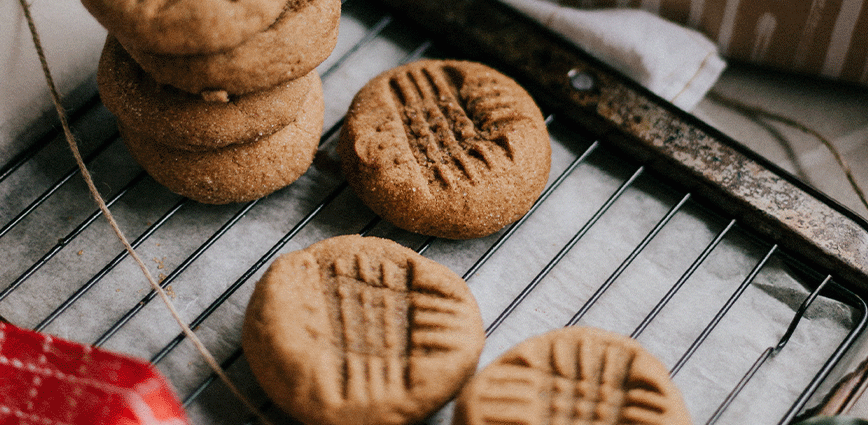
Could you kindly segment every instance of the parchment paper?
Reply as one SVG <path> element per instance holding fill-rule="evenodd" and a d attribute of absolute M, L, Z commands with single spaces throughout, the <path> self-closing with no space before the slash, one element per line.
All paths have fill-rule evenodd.
<path fill-rule="evenodd" d="M 376 218 L 343 184 L 333 163 L 332 137 L 327 139 L 316 165 L 296 183 L 246 208 L 242 205 L 213 207 L 187 202 L 137 248 L 154 274 L 171 280 L 167 289 L 186 320 L 192 321 L 237 282 L 238 286 L 195 331 L 221 362 L 238 354 L 241 320 L 251 290 L 264 269 L 253 267 L 259 260 L 269 264 L 274 255 L 301 248 L 326 237 L 359 231 Z M 95 284 L 45 327 L 46 332 L 85 343 L 102 342 L 105 332 L 133 308 L 142 307 L 104 342 L 104 347 L 150 360 L 180 332 L 161 303 L 145 298 L 149 290 L 139 270 L 127 257 L 97 280 L 92 279 L 123 250 L 100 218 L 80 232 L 0 302 L 0 315 L 18 326 L 34 328 L 91 280 Z M 681 197 L 650 177 L 640 176 L 568 253 L 541 278 L 538 285 L 493 332 L 481 357 L 480 368 L 524 338 L 564 325 L 602 283 L 606 281 L 645 236 Z M 468 281 L 487 325 L 540 273 L 618 187 L 636 171 L 636 166 L 599 149 L 580 165 Z M 704 422 L 764 349 L 777 343 L 814 280 L 803 278 L 776 257 L 761 272 L 675 379 L 696 422 Z M 578 323 L 629 334 L 728 221 L 689 201 L 623 272 Z M 852 327 L 850 308 L 822 297 L 814 303 L 783 352 L 770 359 L 727 412 L 722 423 L 775 423 Z M 672 367 L 769 248 L 735 228 L 638 339 L 668 366 Z M 363 2 L 351 2 L 344 7 L 339 43 L 329 60 L 317 69 L 324 77 L 326 132 L 338 124 L 354 93 L 371 77 L 407 59 L 424 41 L 410 28 Z M 12 282 L 96 210 L 77 176 L 0 239 L 1 282 Z M 108 140 L 108 144 L 90 165 L 104 196 L 109 199 L 140 173 L 115 135 L 112 116 L 99 106 L 75 122 L 86 153 Z M 0 222 L 7 223 L 71 166 L 60 140 L 0 184 Z M 146 177 L 110 207 L 130 239 L 136 239 L 181 200 Z M 187 340 L 156 363 L 183 399 L 193 393 L 210 372 Z M 194 423 L 238 423 L 250 416 L 221 383 L 209 385 L 187 408 Z M 463 275 L 504 232 L 472 241 L 434 241 L 424 254 Z M 592 142 L 562 128 L 556 119 L 551 127 L 553 154 L 551 184 Z M 266 402 L 241 356 L 226 365 L 235 383 L 275 418 L 286 419 Z M 415 248 L 427 239 L 379 223 L 370 234 L 388 237 Z M 384 28 L 371 42 L 355 47 L 371 30 Z M 430 419 L 435 423 L 448 423 L 450 407 Z M 225 233 L 213 237 L 228 220 L 235 220 Z M 444 52 L 428 49 L 425 55 L 441 57 Z M 323 199 L 331 201 L 319 211 Z"/>

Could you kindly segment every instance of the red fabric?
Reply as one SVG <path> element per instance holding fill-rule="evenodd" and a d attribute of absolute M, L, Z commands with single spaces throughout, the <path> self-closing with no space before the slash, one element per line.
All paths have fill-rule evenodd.
<path fill-rule="evenodd" d="M 153 366 L 147 362 L 20 328 L 0 322 L 0 424 L 45 424 L 96 425 L 101 424 L 136 425 L 187 425 L 188 421 L 182 407 L 175 397 L 168 384 Z"/>

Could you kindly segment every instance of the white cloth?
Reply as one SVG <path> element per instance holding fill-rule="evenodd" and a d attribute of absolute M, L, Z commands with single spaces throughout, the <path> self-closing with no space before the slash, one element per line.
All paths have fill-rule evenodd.
<path fill-rule="evenodd" d="M 0 1 L 0 100 L 0 161 L 5 161 L 29 146 L 57 122 L 57 117 L 21 6 L 18 1 Z M 96 93 L 95 75 L 98 61 L 107 32 L 96 22 L 79 1 L 29 1 L 31 13 L 35 21 L 50 69 L 67 108 L 75 109 Z"/>
<path fill-rule="evenodd" d="M 563 6 L 544 0 L 501 0 L 506 4 L 539 22 L 572 42 L 590 54 L 684 110 L 691 111 L 718 79 L 726 64 L 719 54 L 716 45 L 699 32 L 671 22 L 649 12 L 637 9 L 604 9 L 586 10 Z"/>

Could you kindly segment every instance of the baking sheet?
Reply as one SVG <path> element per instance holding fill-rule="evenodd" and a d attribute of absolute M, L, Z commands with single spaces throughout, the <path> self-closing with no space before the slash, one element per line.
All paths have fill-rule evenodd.
<path fill-rule="evenodd" d="M 171 281 L 167 289 L 183 317 L 191 322 L 230 287 L 238 286 L 195 330 L 218 359 L 231 359 L 238 352 L 241 318 L 253 285 L 265 268 L 254 268 L 264 255 L 298 249 L 330 236 L 361 231 L 375 218 L 344 185 L 333 161 L 334 133 L 355 91 L 375 75 L 421 53 L 436 58 L 447 55 L 430 46 L 409 27 L 368 2 L 354 0 L 344 5 L 339 42 L 332 56 L 317 69 L 324 76 L 326 138 L 317 165 L 290 187 L 251 205 L 209 206 L 184 201 L 143 176 L 117 139 L 112 116 L 100 106 L 83 115 L 74 123 L 85 152 L 98 152 L 89 166 L 104 197 L 111 199 L 133 179 L 142 178 L 110 207 L 131 240 L 160 222 L 160 226 L 137 247 L 154 275 Z M 556 265 L 550 262 L 622 184 L 636 173 L 637 166 L 598 147 L 569 174 L 519 229 L 468 280 L 488 326 L 527 284 L 538 280 L 538 285 L 493 332 L 483 353 L 481 366 L 524 338 L 565 324 L 599 286 L 608 279 L 643 238 L 682 198 L 645 173 L 638 177 Z M 32 328 L 43 324 L 51 334 L 151 359 L 180 332 L 159 300 L 148 300 L 149 289 L 136 264 L 125 258 L 98 280 L 92 278 L 123 251 L 104 221 L 98 218 L 61 248 L 56 244 L 96 211 L 78 175 L 73 177 L 0 239 L 0 282 L 13 282 L 49 251 L 57 253 L 0 301 L 0 315 L 16 325 Z M 775 257 L 762 271 L 698 351 L 674 377 L 697 423 L 705 421 L 763 350 L 779 341 L 809 287 L 820 281 L 805 278 Z M 729 221 L 688 200 L 578 323 L 630 334 L 658 300 Z M 844 305 L 821 297 L 815 302 L 785 349 L 766 364 L 723 418 L 722 423 L 776 423 L 851 328 L 853 311 Z M 672 366 L 770 248 L 735 228 L 638 339 L 667 365 Z M 73 167 L 62 141 L 58 140 L 0 184 L 0 223 L 6 224 Z M 210 372 L 186 340 L 157 363 L 183 399 L 195 391 Z M 219 382 L 207 387 L 187 408 L 194 423 L 238 423 L 250 416 Z M 424 253 L 463 275 L 504 232 L 473 241 L 434 240 Z M 552 184 L 592 143 L 554 119 L 550 127 L 553 143 Z M 241 357 L 228 368 L 237 385 L 259 402 L 266 402 Z M 415 249 L 427 240 L 379 222 L 369 234 L 389 237 Z M 94 286 L 47 324 L 45 319 L 86 283 Z M 136 313 L 114 333 L 105 333 L 130 312 Z M 447 423 L 449 408 L 430 421 Z M 179 206 L 163 224 L 160 217 Z"/>

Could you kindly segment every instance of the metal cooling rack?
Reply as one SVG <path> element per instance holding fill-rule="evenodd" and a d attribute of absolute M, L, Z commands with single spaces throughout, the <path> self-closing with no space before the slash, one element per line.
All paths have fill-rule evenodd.
<path fill-rule="evenodd" d="M 247 297 L 259 276 L 276 256 L 329 236 L 354 232 L 391 238 L 445 264 L 464 277 L 479 300 L 489 338 L 483 363 L 524 337 L 558 326 L 584 324 L 605 326 L 648 342 L 687 332 L 689 345 L 654 349 L 669 367 L 676 382 L 687 366 L 715 361 L 727 389 L 694 403 L 697 423 L 726 422 L 731 406 L 764 403 L 754 395 L 776 390 L 773 383 L 791 375 L 800 375 L 800 390 L 773 422 L 786 424 L 818 403 L 811 398 L 819 388 L 832 386 L 829 377 L 865 328 L 868 307 L 859 295 L 866 281 L 849 269 L 845 273 L 813 260 L 785 237 L 778 240 L 754 220 L 746 220 L 726 204 L 669 177 L 640 155 L 625 154 L 610 132 L 593 132 L 543 97 L 555 155 L 550 183 L 531 211 L 519 221 L 491 237 L 468 241 L 448 241 L 409 234 L 380 221 L 356 199 L 340 176 L 331 150 L 350 99 L 358 88 L 379 72 L 418 57 L 458 57 L 452 46 L 386 6 L 363 0 L 344 3 L 340 40 L 333 54 L 318 70 L 323 78 L 327 110 L 320 152 L 313 168 L 295 184 L 271 196 L 241 205 L 206 206 L 178 197 L 153 182 L 126 154 L 112 118 L 95 96 L 71 116 L 86 161 L 108 204 L 143 257 L 153 259 L 151 266 L 184 315 L 240 387 L 277 421 L 291 421 L 271 406 L 247 370 L 239 344 L 240 325 Z M 252 418 L 207 369 L 166 312 L 101 220 L 57 131 L 52 130 L 32 146 L 5 161 L 0 172 L 0 190 L 5 200 L 0 213 L 0 245 L 4 266 L 0 272 L 0 313 L 14 324 L 150 359 L 170 378 L 195 423 L 242 423 Z M 780 337 L 751 346 L 739 340 L 741 316 L 757 310 L 758 289 L 781 273 L 803 289 L 791 302 L 793 313 L 783 322 L 771 324 Z M 833 304 L 839 302 L 847 331 L 809 346 L 788 344 L 816 303 Z M 684 309 L 684 292 L 708 301 L 691 320 L 672 321 L 666 314 Z M 800 350 L 825 352 L 821 363 L 778 365 L 781 353 L 799 359 Z M 643 307 L 625 302 L 621 295 L 651 289 L 654 294 Z M 672 278 L 653 284 L 643 281 L 643 268 L 655 268 Z M 581 264 L 589 253 L 602 253 L 612 260 Z M 722 359 L 704 348 L 721 346 L 721 339 L 729 338 Z M 566 315 L 545 308 L 562 301 L 572 306 Z M 448 407 L 430 420 L 433 424 L 448 420 Z M 687 397 L 700 388 L 680 386 Z M 636 223 L 618 223 L 627 216 Z"/>

